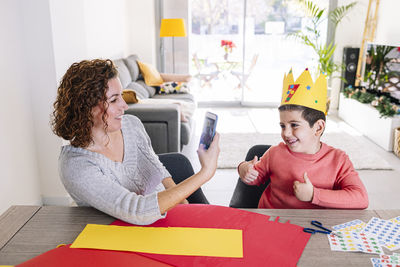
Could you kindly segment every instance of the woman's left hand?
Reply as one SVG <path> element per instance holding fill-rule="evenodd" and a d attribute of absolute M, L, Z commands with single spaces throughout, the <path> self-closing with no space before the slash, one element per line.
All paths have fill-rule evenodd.
<path fill-rule="evenodd" d="M 219 137 L 220 139 L 219 133 L 216 133 L 208 149 L 207 150 L 205 149 L 203 144 L 202 143 L 197 151 L 199 159 L 201 166 L 201 171 L 205 172 L 209 180 L 214 175 L 216 170 L 217 166 L 218 157 L 220 152 L 219 143 Z"/>
<path fill-rule="evenodd" d="M 185 199 L 181 201 L 180 204 L 189 204 L 188 200 L 186 199 Z"/>

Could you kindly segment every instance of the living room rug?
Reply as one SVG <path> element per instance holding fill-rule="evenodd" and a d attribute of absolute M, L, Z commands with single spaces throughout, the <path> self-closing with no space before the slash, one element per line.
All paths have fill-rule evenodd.
<path fill-rule="evenodd" d="M 365 137 L 361 136 L 354 137 L 349 134 L 342 132 L 336 133 L 324 133 L 321 139 L 321 141 L 329 145 L 342 150 L 347 153 L 356 170 L 378 170 L 390 170 L 392 169 L 389 163 L 374 153 L 370 148 L 371 144 Z M 223 169 L 227 169 L 236 168 L 239 163 L 244 160 L 248 150 L 254 145 L 262 144 L 275 145 L 279 144 L 282 140 L 279 134 L 253 133 L 220 133 L 220 148 L 221 150 L 218 163 L 218 168 Z"/>

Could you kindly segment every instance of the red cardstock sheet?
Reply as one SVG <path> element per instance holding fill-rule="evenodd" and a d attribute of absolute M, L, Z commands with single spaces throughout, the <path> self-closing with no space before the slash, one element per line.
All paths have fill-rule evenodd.
<path fill-rule="evenodd" d="M 166 263 L 177 266 L 296 266 L 297 263 L 311 235 L 311 234 L 303 232 L 303 227 L 291 224 L 289 222 L 283 223 L 275 221 L 269 221 L 269 216 L 227 207 L 198 204 L 192 204 L 188 205 L 179 205 L 168 212 L 166 218 L 160 220 L 148 226 L 153 227 L 191 227 L 208 228 L 239 229 L 243 229 L 243 258 L 229 258 L 197 256 L 186 256 L 166 255 L 143 253 L 138 254 Z M 133 225 L 116 219 L 112 224 L 123 226 L 131 226 Z"/>
<path fill-rule="evenodd" d="M 42 254 L 34 258 L 16 266 L 17 267 L 122 267 L 133 266 L 156 267 L 169 267 L 171 265 L 146 257 L 140 255 L 136 253 L 129 252 L 86 249 L 69 248 L 69 245 L 53 249 Z"/>

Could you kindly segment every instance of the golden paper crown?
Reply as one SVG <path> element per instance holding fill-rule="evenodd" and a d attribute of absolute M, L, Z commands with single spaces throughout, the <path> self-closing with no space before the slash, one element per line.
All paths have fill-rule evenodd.
<path fill-rule="evenodd" d="M 294 82 L 292 70 L 290 70 L 288 74 L 284 76 L 283 85 L 281 105 L 286 105 L 291 104 L 304 106 L 324 112 L 326 115 L 327 91 L 327 84 L 326 77 L 323 73 L 318 77 L 315 83 L 314 83 L 307 68 L 306 70 L 299 76 L 295 82 Z"/>

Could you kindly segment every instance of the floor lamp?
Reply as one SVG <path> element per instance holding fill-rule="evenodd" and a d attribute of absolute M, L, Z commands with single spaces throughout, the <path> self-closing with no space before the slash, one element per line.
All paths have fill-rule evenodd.
<path fill-rule="evenodd" d="M 184 19 L 180 18 L 176 18 L 174 19 L 162 19 L 160 29 L 160 37 L 172 37 L 172 41 L 173 59 L 173 73 L 175 73 L 175 56 L 174 41 L 174 37 L 186 37 L 186 32 L 185 28 Z"/>

